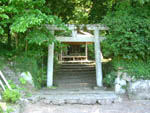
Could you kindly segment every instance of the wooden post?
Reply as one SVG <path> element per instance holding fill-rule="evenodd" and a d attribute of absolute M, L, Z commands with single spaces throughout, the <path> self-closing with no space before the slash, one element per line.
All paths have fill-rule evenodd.
<path fill-rule="evenodd" d="M 60 58 L 61 62 L 63 60 L 62 57 L 63 52 L 62 51 L 62 47 L 61 49 Z"/>
<path fill-rule="evenodd" d="M 48 58 L 47 71 L 47 87 L 49 87 L 53 86 L 53 67 L 54 63 L 53 65 L 54 61 L 53 62 L 54 58 L 54 43 L 50 44 L 48 46 Z M 53 32 L 52 32 L 53 34 L 55 33 Z"/>
<path fill-rule="evenodd" d="M 101 54 L 100 47 L 99 33 L 99 31 L 96 27 L 95 29 L 94 32 L 95 40 L 95 44 L 94 42 L 95 46 L 95 53 L 96 67 L 96 79 L 97 85 L 98 87 L 102 87 L 103 86 L 102 83 L 102 77 L 103 79 L 102 74 L 102 67 L 101 60 L 101 56 L 100 52 Z"/>
<path fill-rule="evenodd" d="M 76 38 L 77 37 L 77 33 L 76 26 L 74 24 L 72 27 L 72 38 Z"/>
<path fill-rule="evenodd" d="M 85 45 L 85 52 L 86 60 L 88 60 L 88 51 L 87 42 Z"/>

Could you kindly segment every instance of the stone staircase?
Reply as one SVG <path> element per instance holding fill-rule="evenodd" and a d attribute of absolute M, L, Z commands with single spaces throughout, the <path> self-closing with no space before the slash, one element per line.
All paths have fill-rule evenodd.
<path fill-rule="evenodd" d="M 54 86 L 55 84 L 58 88 L 65 89 L 63 88 L 67 89 L 71 89 L 69 90 L 75 89 L 73 90 L 82 89 L 92 88 L 96 86 L 96 77 L 95 66 L 94 62 L 86 62 L 82 63 L 78 62 L 74 62 L 72 63 L 63 63 L 59 66 L 61 67 L 55 71 L 54 78 Z"/>
<path fill-rule="evenodd" d="M 86 105 L 93 104 L 101 104 L 99 105 L 106 104 L 110 104 L 119 102 L 120 100 L 114 91 L 106 89 L 107 88 L 102 87 L 100 88 L 96 87 L 96 77 L 95 66 L 94 62 L 88 63 L 90 62 L 79 63 L 81 62 L 78 62 L 74 63 L 63 63 L 61 64 L 59 69 L 55 70 L 54 77 L 54 85 L 57 87 L 51 88 L 44 88 L 40 90 L 37 92 L 33 93 L 32 97 L 30 97 L 27 99 L 33 103 L 40 103 L 48 105 L 54 105 L 73 104 L 82 104 Z"/>

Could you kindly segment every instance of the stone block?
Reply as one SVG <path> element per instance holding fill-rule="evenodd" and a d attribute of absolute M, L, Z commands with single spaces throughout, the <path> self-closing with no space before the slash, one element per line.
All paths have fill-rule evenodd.
<path fill-rule="evenodd" d="M 61 105 L 65 104 L 65 100 L 63 99 L 54 99 L 56 100 L 52 100 L 52 104 L 57 105 Z"/>
<path fill-rule="evenodd" d="M 66 102 L 68 104 L 77 104 L 79 100 L 77 99 L 67 99 Z"/>
<path fill-rule="evenodd" d="M 111 99 L 99 99 L 101 100 L 97 100 L 97 103 L 101 105 L 108 105 L 113 103 L 113 100 Z"/>
<path fill-rule="evenodd" d="M 91 105 L 96 104 L 96 99 L 94 98 L 83 98 L 79 100 L 79 103 L 82 104 L 87 105 Z"/>
<path fill-rule="evenodd" d="M 139 100 L 143 99 L 141 100 L 146 99 L 150 99 L 150 80 L 137 80 L 139 81 L 131 82 L 129 83 L 128 90 L 128 94 L 130 99 L 141 99 Z"/>
<path fill-rule="evenodd" d="M 115 81 L 115 92 L 118 94 L 123 94 L 127 91 L 122 87 L 125 86 L 126 86 L 126 80 L 122 79 L 119 77 L 117 77 Z"/>
<path fill-rule="evenodd" d="M 22 72 L 20 76 L 26 80 L 27 82 L 28 83 L 33 86 L 31 87 L 34 87 L 34 84 L 31 73 L 29 72 L 23 72 L 23 74 Z"/>

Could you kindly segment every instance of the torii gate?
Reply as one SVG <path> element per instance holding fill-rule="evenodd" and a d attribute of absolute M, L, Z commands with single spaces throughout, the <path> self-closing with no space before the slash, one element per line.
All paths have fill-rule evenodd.
<path fill-rule="evenodd" d="M 95 46 L 95 52 L 96 68 L 96 82 L 98 87 L 102 87 L 103 86 L 102 81 L 103 78 L 102 73 L 101 55 L 100 45 L 100 41 L 104 39 L 104 37 L 102 37 L 98 34 L 100 34 L 100 31 L 104 30 L 108 30 L 108 28 L 102 25 L 98 24 L 94 24 L 80 25 L 77 26 L 72 24 L 70 25 L 65 25 L 69 28 L 68 29 L 72 31 L 72 37 L 66 37 L 68 36 L 62 37 L 63 36 L 59 37 L 56 37 L 56 41 L 57 40 L 61 42 L 93 42 Z M 53 63 L 54 55 L 54 43 L 53 43 L 48 46 L 48 56 L 47 73 L 47 87 L 49 87 L 53 86 L 53 65 L 54 61 Z M 81 30 L 85 29 L 85 28 L 90 31 L 94 31 L 94 37 L 93 35 L 87 36 L 86 37 L 83 35 L 78 35 L 77 32 L 77 28 Z M 64 30 L 54 25 L 47 25 L 47 28 L 52 31 L 53 34 L 55 31 Z"/>

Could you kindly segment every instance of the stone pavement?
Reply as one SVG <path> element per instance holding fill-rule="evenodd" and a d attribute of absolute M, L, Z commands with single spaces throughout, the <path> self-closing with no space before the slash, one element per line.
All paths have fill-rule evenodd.
<path fill-rule="evenodd" d="M 81 105 L 77 104 L 67 105 L 68 104 L 60 106 L 56 105 L 44 105 L 39 103 L 37 104 L 26 104 L 28 105 L 24 106 L 24 109 L 22 113 L 150 113 L 150 101 L 124 101 L 121 103 L 116 103 L 109 105 Z"/>

